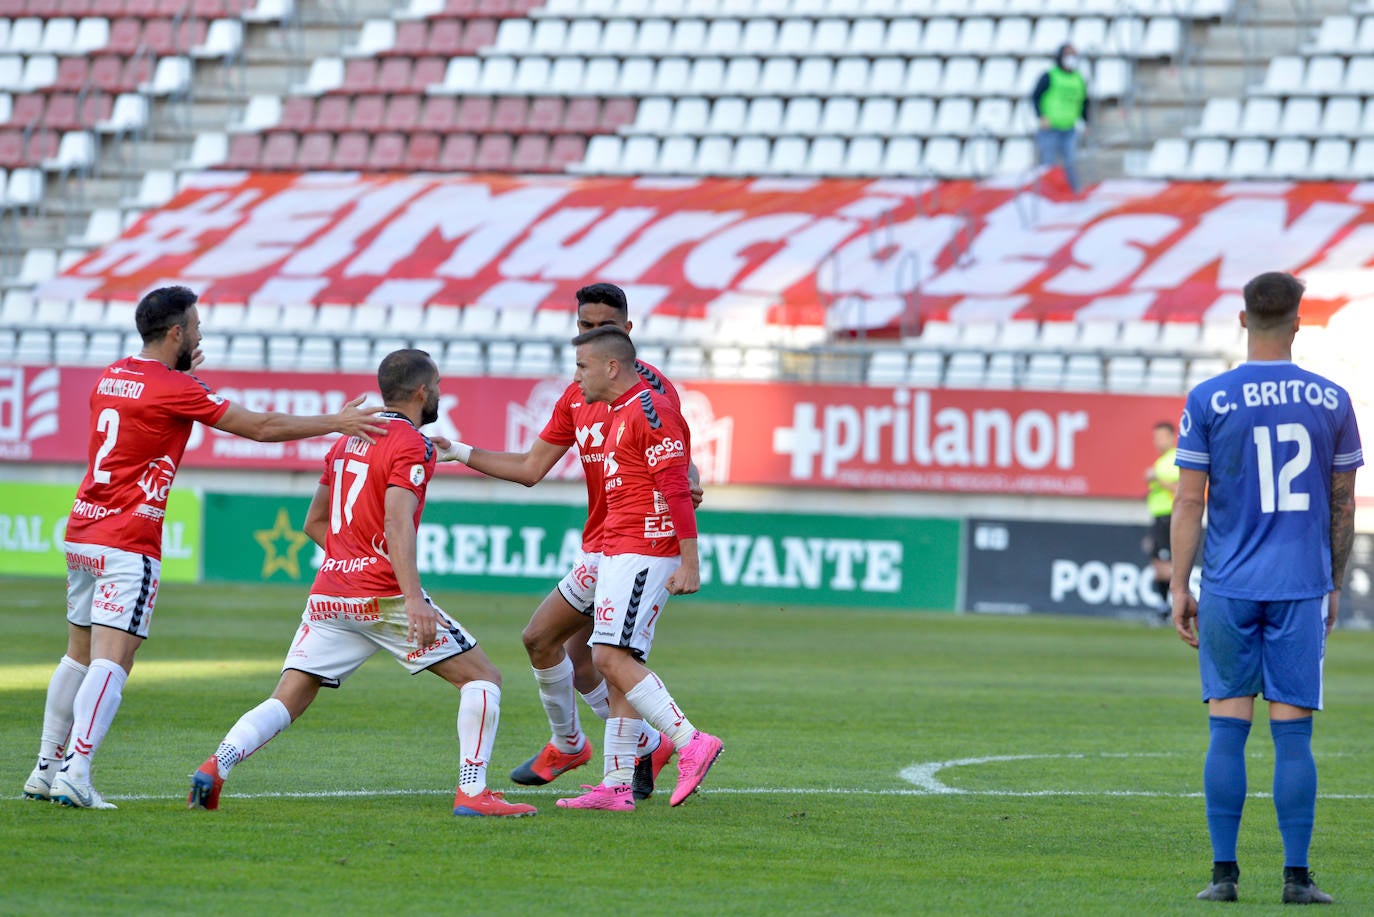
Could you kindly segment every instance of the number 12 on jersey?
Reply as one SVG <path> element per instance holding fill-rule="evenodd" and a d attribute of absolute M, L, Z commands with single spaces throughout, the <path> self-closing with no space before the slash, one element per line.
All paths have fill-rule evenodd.
<path fill-rule="evenodd" d="M 1311 439 L 1307 430 L 1301 423 L 1286 423 L 1273 426 L 1256 426 L 1252 432 L 1257 457 L 1261 512 L 1266 513 L 1309 510 L 1310 494 L 1292 490 L 1294 481 L 1310 466 L 1312 455 Z M 1279 468 L 1276 478 L 1274 468 L 1274 448 L 1272 444 L 1275 439 L 1280 443 L 1292 442 L 1297 444 L 1297 452 Z"/>

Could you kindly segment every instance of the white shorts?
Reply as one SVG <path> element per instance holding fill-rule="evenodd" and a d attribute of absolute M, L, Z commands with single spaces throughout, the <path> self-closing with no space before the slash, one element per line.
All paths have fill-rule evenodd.
<path fill-rule="evenodd" d="M 67 620 L 76 626 L 102 625 L 146 639 L 149 632 L 160 580 L 160 560 L 136 553 L 104 546 L 64 542 L 67 562 Z"/>
<path fill-rule="evenodd" d="M 413 675 L 448 658 L 459 655 L 476 646 L 476 641 L 462 626 L 448 616 L 426 594 L 425 599 L 440 617 L 435 640 L 421 649 L 408 642 L 408 624 L 403 597 L 349 598 L 311 594 L 282 670 L 295 669 L 320 677 L 325 687 L 337 687 L 379 649 L 387 651 Z"/>
<path fill-rule="evenodd" d="M 580 613 L 589 617 L 592 615 L 598 578 L 598 570 L 604 556 L 600 552 L 591 553 L 579 550 L 571 570 L 559 583 L 557 589 L 569 604 Z"/>
<path fill-rule="evenodd" d="M 681 563 L 681 556 L 661 557 L 632 554 L 605 556 L 601 561 L 595 601 L 594 628 L 588 644 L 626 647 L 640 660 L 646 659 L 652 646 L 656 622 L 668 598 L 666 582 Z"/>

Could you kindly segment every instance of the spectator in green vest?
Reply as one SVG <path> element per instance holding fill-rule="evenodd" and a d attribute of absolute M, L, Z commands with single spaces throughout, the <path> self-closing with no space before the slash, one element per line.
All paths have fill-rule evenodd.
<path fill-rule="evenodd" d="M 1057 161 L 1061 163 L 1067 180 L 1075 195 L 1080 189 L 1076 160 L 1080 121 L 1085 131 L 1090 113 L 1085 79 L 1078 70 L 1078 56 L 1072 45 L 1066 44 L 1059 49 L 1055 64 L 1042 75 L 1035 86 L 1031 99 L 1038 118 L 1037 142 L 1040 166 L 1051 168 Z"/>

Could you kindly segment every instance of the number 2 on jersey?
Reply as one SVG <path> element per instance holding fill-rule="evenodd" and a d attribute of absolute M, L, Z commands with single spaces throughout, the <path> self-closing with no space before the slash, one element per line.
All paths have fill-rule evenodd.
<path fill-rule="evenodd" d="M 1310 435 L 1301 423 L 1284 423 L 1274 427 L 1260 426 L 1253 429 L 1252 434 L 1257 453 L 1261 513 L 1266 513 L 1309 510 L 1310 494 L 1292 491 L 1293 482 L 1310 466 L 1312 454 Z M 1271 432 L 1279 443 L 1292 442 L 1297 443 L 1297 453 L 1278 469 L 1277 480 L 1274 471 L 1274 459 Z"/>
<path fill-rule="evenodd" d="M 93 483 L 106 484 L 111 483 L 111 472 L 100 467 L 102 462 L 114 448 L 117 440 L 120 422 L 120 416 L 117 410 L 113 408 L 104 408 L 97 417 L 96 431 L 105 434 L 105 438 L 97 453 L 91 469 Z"/>
<path fill-rule="evenodd" d="M 342 529 L 345 519 L 350 525 L 353 519 L 354 506 L 364 484 L 369 467 L 365 461 L 336 459 L 333 464 L 335 479 L 331 488 L 331 531 L 336 534 Z M 352 481 L 345 498 L 340 499 L 346 473 L 352 474 Z"/>

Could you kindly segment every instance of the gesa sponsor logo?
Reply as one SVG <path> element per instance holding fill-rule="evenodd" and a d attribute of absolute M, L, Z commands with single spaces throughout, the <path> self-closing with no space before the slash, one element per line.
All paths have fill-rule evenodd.
<path fill-rule="evenodd" d="M 665 436 L 661 442 L 646 448 L 644 453 L 646 461 L 649 467 L 654 467 L 660 462 L 675 458 L 681 458 L 685 456 L 685 442 Z"/>

